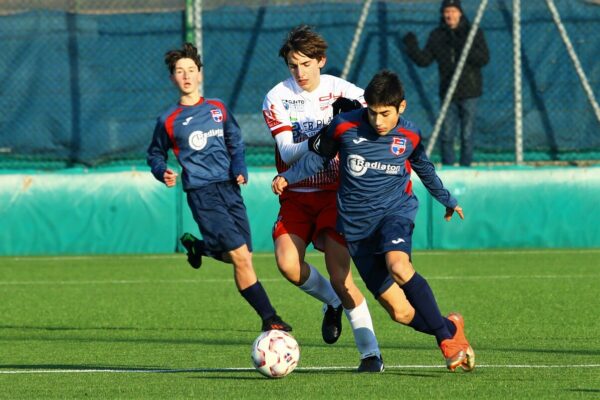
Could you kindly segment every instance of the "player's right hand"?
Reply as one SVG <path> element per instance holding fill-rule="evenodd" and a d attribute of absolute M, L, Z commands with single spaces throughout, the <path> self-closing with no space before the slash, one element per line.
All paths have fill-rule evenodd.
<path fill-rule="evenodd" d="M 277 195 L 281 195 L 286 187 L 288 186 L 288 184 L 287 180 L 283 177 L 279 175 L 278 175 L 273 179 L 272 184 L 272 191 Z"/>
<path fill-rule="evenodd" d="M 167 187 L 172 187 L 176 185 L 177 179 L 178 174 L 172 170 L 168 169 L 164 172 L 163 176 L 164 182 Z"/>
<path fill-rule="evenodd" d="M 403 43 L 408 47 L 418 47 L 418 40 L 416 36 L 413 32 L 408 32 L 402 39 Z"/>
<path fill-rule="evenodd" d="M 362 108 L 362 104 L 357 100 L 353 100 L 343 97 L 339 97 L 332 103 L 333 111 L 333 117 L 341 113 L 347 112 L 358 109 Z"/>
<path fill-rule="evenodd" d="M 308 149 L 313 152 L 323 157 L 332 158 L 337 154 L 338 150 L 338 143 L 332 138 L 327 135 L 328 124 L 322 128 L 319 132 L 308 139 Z"/>
<path fill-rule="evenodd" d="M 464 215 L 462 207 L 461 208 L 458 204 L 455 208 L 446 207 L 446 210 L 444 218 L 446 221 L 450 221 L 455 211 L 458 214 L 460 218 L 464 220 Z"/>

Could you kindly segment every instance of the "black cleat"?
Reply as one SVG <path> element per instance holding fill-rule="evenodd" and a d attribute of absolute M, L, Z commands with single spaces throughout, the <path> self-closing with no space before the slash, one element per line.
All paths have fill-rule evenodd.
<path fill-rule="evenodd" d="M 292 332 L 292 327 L 281 319 L 281 317 L 276 314 L 273 317 L 263 320 L 261 329 L 264 333 L 264 331 L 275 330 L 279 330 L 287 332 Z"/>
<path fill-rule="evenodd" d="M 330 305 L 326 305 L 326 307 L 322 324 L 322 336 L 324 341 L 328 344 L 332 344 L 336 342 L 339 338 L 341 334 L 342 330 L 342 323 L 341 319 L 343 308 L 342 304 L 336 308 Z"/>
<path fill-rule="evenodd" d="M 379 373 L 384 371 L 384 364 L 381 356 L 372 355 L 361 360 L 357 372 L 362 373 L 362 372 Z"/>
<path fill-rule="evenodd" d="M 190 233 L 185 232 L 181 237 L 179 242 L 183 245 L 187 252 L 187 261 L 193 268 L 198 269 L 202 266 L 202 258 L 201 249 L 203 246 L 203 242 Z"/>

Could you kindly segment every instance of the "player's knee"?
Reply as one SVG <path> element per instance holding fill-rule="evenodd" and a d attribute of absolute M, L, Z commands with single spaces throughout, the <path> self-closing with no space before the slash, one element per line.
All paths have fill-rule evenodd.
<path fill-rule="evenodd" d="M 403 261 L 398 261 L 393 264 L 389 266 L 390 273 L 395 281 L 401 285 L 407 282 L 412 276 L 414 272 L 413 268 L 409 260 Z"/>
<path fill-rule="evenodd" d="M 249 252 L 247 247 L 248 246 L 244 245 L 236 249 L 223 254 L 223 262 L 231 262 L 236 267 L 234 268 L 242 270 L 245 269 L 253 269 L 252 260 L 252 253 Z"/>
<path fill-rule="evenodd" d="M 300 261 L 297 256 L 284 252 L 276 252 L 276 260 L 277 266 L 282 276 L 286 278 L 290 282 L 297 286 L 299 286 L 304 283 L 309 275 L 310 274 L 308 270 L 302 273 L 302 265 Z M 305 269 L 309 269 L 307 265 Z"/>

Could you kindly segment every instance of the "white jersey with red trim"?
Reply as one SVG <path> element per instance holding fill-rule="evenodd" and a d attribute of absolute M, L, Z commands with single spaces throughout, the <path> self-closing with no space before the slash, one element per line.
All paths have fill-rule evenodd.
<path fill-rule="evenodd" d="M 303 142 L 317 133 L 324 126 L 330 123 L 333 116 L 332 104 L 339 96 L 358 100 L 364 104 L 363 94 L 364 90 L 345 80 L 331 75 L 320 75 L 320 85 L 313 92 L 308 92 L 299 87 L 293 78 L 291 77 L 280 83 L 268 92 L 263 103 L 263 115 L 274 139 L 281 134 L 288 135 L 291 131 L 291 142 L 295 144 Z M 337 157 L 330 161 L 328 166 L 323 170 L 308 178 L 289 187 L 290 190 L 336 190 L 338 182 L 339 162 Z M 275 150 L 277 172 L 281 173 L 289 168 L 282 158 L 280 146 L 282 142 L 278 140 Z M 305 145 L 302 153 L 296 153 L 293 159 L 298 159 L 308 149 Z"/>

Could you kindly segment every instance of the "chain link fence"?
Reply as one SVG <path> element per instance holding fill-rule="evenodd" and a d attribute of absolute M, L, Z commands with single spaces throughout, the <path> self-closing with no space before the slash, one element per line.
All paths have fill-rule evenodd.
<path fill-rule="evenodd" d="M 382 67 L 398 72 L 406 87 L 408 106 L 405 116 L 419 125 L 435 162 L 440 160 L 439 140 L 431 141 L 444 102 L 439 93 L 440 78 L 437 63 L 420 68 L 408 54 L 404 36 L 413 31 L 422 50 L 431 31 L 440 24 L 440 1 L 348 1 L 102 0 L 4 0 L 0 4 L 0 168 L 88 166 L 143 163 L 157 115 L 178 99 L 162 60 L 165 51 L 181 46 L 186 37 L 201 41 L 204 69 L 204 95 L 223 99 L 233 111 L 244 132 L 249 165 L 273 165 L 273 142 L 260 114 L 263 97 L 271 87 L 290 75 L 277 53 L 283 39 L 292 27 L 305 22 L 315 27 L 329 42 L 328 59 L 323 72 L 342 75 L 363 88 Z M 474 132 L 474 163 L 583 163 L 600 161 L 600 122 L 597 110 L 600 93 L 600 34 L 600 4 L 596 1 L 572 0 L 538 0 L 534 1 L 486 0 L 479 27 L 483 31 L 489 51 L 489 63 L 482 68 L 482 96 L 478 99 Z M 472 24 L 484 1 L 462 0 L 463 12 Z M 522 39 L 515 48 L 515 33 Z M 517 31 L 514 17 L 521 19 Z M 517 153 L 522 142 L 521 161 Z"/>

